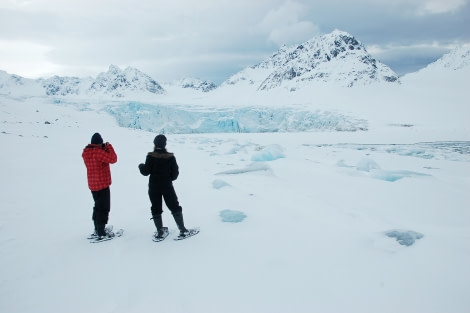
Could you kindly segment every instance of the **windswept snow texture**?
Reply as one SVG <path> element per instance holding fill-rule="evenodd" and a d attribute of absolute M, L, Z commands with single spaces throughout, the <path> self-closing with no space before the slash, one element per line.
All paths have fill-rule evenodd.
<path fill-rule="evenodd" d="M 184 106 L 154 105 L 137 102 L 125 102 L 118 105 L 109 105 L 105 110 L 115 117 L 120 126 L 125 127 L 161 133 L 172 133 L 176 134 L 191 133 L 251 133 L 309 131 L 363 131 L 368 129 L 367 121 L 339 113 L 318 110 L 312 111 L 295 110 L 291 108 L 259 108 L 251 107 L 232 109 L 196 109 Z"/>
<path fill-rule="evenodd" d="M 400 231 L 394 230 L 386 233 L 386 237 L 387 236 L 391 238 L 396 238 L 397 242 L 401 245 L 410 246 L 414 244 L 416 240 L 421 239 L 424 235 L 420 233 L 413 231 Z"/>
<path fill-rule="evenodd" d="M 238 223 L 243 221 L 246 217 L 246 216 L 243 212 L 234 210 L 223 210 L 219 214 L 222 220 L 222 222 L 233 223 Z"/>

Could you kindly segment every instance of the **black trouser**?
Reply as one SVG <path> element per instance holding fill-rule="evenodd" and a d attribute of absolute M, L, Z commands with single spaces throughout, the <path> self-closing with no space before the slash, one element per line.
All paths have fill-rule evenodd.
<path fill-rule="evenodd" d="M 105 225 L 108 223 L 108 219 L 110 210 L 110 188 L 108 187 L 98 191 L 92 191 L 92 195 L 95 202 L 93 210 L 93 215 L 92 217 L 95 224 Z"/>
<path fill-rule="evenodd" d="M 152 216 L 156 216 L 161 215 L 163 211 L 162 206 L 162 197 L 165 203 L 168 208 L 173 214 L 182 212 L 182 208 L 179 204 L 177 196 L 175 191 L 173 185 L 165 186 L 157 186 L 149 185 L 149 189 L 148 193 L 152 205 L 151 208 Z"/>

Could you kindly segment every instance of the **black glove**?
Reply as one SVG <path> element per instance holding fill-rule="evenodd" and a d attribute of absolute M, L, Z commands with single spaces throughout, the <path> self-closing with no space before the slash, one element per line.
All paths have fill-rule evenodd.
<path fill-rule="evenodd" d="M 145 166 L 146 165 L 142 163 L 138 165 L 139 170 L 142 175 L 147 176 L 151 173 L 150 172 L 149 173 Z"/>

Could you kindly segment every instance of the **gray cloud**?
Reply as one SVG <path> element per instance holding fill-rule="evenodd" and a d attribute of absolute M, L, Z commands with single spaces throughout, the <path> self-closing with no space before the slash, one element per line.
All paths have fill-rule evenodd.
<path fill-rule="evenodd" d="M 283 44 L 297 44 L 308 40 L 317 35 L 330 32 L 335 29 L 347 31 L 364 43 L 373 56 L 390 66 L 399 74 L 419 69 L 436 59 L 453 46 L 470 42 L 469 24 L 470 10 L 469 0 L 422 0 L 408 1 L 356 0 L 352 1 L 326 0 L 311 1 L 303 0 L 241 0 L 237 1 L 219 0 L 180 1 L 144 0 L 136 2 L 128 0 L 114 1 L 109 0 L 93 1 L 89 0 L 69 1 L 44 0 L 39 3 L 19 0 L 0 4 L 0 69 L 25 76 L 40 75 L 40 69 L 45 68 L 43 75 L 54 73 L 60 75 L 95 76 L 113 64 L 123 67 L 131 66 L 136 67 L 160 81 L 169 80 L 190 76 L 211 80 L 219 83 L 243 68 L 258 63 L 273 53 Z M 22 64 L 21 71 L 14 69 L 16 64 Z M 28 71 L 29 63 L 31 68 L 36 67 L 36 71 Z M 15 53 L 15 49 L 23 49 L 22 53 Z"/>

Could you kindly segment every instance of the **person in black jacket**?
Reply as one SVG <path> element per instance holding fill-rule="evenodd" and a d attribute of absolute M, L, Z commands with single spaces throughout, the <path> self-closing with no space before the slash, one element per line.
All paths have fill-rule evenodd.
<path fill-rule="evenodd" d="M 164 234 L 164 230 L 162 218 L 162 197 L 168 208 L 171 212 L 178 227 L 180 232 L 180 237 L 186 236 L 188 232 L 184 225 L 182 210 L 180 205 L 172 182 L 178 178 L 179 170 L 174 154 L 167 151 L 166 146 L 167 138 L 161 134 L 154 138 L 154 151 L 149 153 L 146 158 L 145 164 L 142 163 L 138 165 L 141 174 L 145 176 L 150 175 L 149 180 L 149 188 L 148 192 L 151 203 L 151 212 L 157 231 L 155 235 L 156 238 L 162 238 Z"/>

